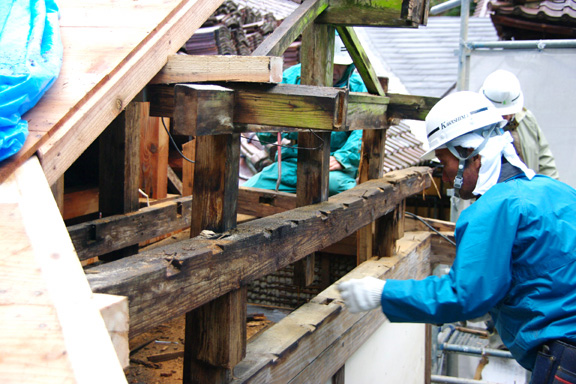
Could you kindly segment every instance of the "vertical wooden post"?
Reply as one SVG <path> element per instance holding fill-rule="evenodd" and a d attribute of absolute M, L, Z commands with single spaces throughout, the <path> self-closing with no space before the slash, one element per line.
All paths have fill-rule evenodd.
<path fill-rule="evenodd" d="M 194 163 L 191 163 L 183 158 L 182 175 L 182 196 L 187 196 L 192 195 L 193 190 L 194 178 Z M 196 154 L 195 155 L 196 147 L 196 140 L 195 138 L 190 141 L 183 144 L 182 149 L 183 154 L 189 159 L 195 162 Z"/>
<path fill-rule="evenodd" d="M 297 181 L 297 205 L 302 206 L 317 203 L 328 199 L 330 149 L 330 132 L 321 133 L 299 133 L 298 140 L 298 146 L 304 148 L 316 148 L 312 150 L 299 149 L 298 154 Z M 321 86 L 332 86 L 333 62 L 333 55 L 335 32 L 333 26 L 312 24 L 303 33 L 301 52 L 302 61 L 301 84 Z M 312 284 L 314 280 L 314 253 L 295 263 L 294 282 L 298 285 L 304 286 Z"/>
<path fill-rule="evenodd" d="M 59 210 L 62 216 L 64 216 L 64 176 L 60 176 L 57 181 L 50 186 L 53 195 Z"/>
<path fill-rule="evenodd" d="M 233 367 L 241 361 L 246 352 L 246 319 L 247 307 L 246 303 L 247 291 L 244 286 L 188 313 L 186 317 L 185 346 L 183 383 L 225 383 L 231 381 Z M 197 236 L 202 230 L 206 229 L 221 233 L 234 228 L 236 224 L 240 146 L 240 138 L 238 134 L 230 135 L 202 136 L 196 138 L 196 149 L 193 190 L 191 237 Z"/>
<path fill-rule="evenodd" d="M 361 153 L 361 162 L 359 168 L 359 183 L 365 182 L 371 179 L 381 178 L 383 174 L 383 167 L 385 152 L 386 130 L 364 130 Z M 372 257 L 373 253 L 373 240 L 374 234 L 373 230 L 374 224 L 372 223 L 357 231 L 357 265 Z"/>
<path fill-rule="evenodd" d="M 139 153 L 140 129 L 143 124 L 147 124 L 149 107 L 147 103 L 131 102 L 126 108 L 109 126 L 100 136 L 99 183 L 99 210 L 103 217 L 137 211 L 139 207 Z M 99 257 L 102 260 L 115 260 L 138 252 L 138 244 Z"/>
<path fill-rule="evenodd" d="M 332 384 L 345 384 L 345 366 L 342 366 L 333 376 L 331 380 Z"/>
<path fill-rule="evenodd" d="M 146 124 L 141 127 L 140 152 L 140 187 L 150 198 L 161 199 L 167 197 L 167 174 L 169 147 L 169 140 L 168 135 L 163 127 L 163 123 L 169 125 L 169 119 L 165 119 L 158 117 L 149 117 Z"/>
<path fill-rule="evenodd" d="M 395 209 L 376 221 L 375 226 L 375 245 L 376 251 L 375 253 L 381 257 L 388 257 L 393 256 L 396 252 L 395 246 L 396 242 L 404 233 L 404 221 L 405 201 L 402 201 Z"/>

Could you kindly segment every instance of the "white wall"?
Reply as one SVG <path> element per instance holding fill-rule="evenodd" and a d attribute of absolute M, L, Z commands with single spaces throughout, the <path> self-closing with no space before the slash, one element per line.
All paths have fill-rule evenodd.
<path fill-rule="evenodd" d="M 350 384 L 399 384 L 423 384 L 425 376 L 425 324 L 392 323 L 386 322 L 347 360 L 345 367 L 345 383 Z"/>
<path fill-rule="evenodd" d="M 525 106 L 533 112 L 551 147 L 560 176 L 560 180 L 576 188 L 576 155 L 574 151 L 576 144 L 576 112 L 574 94 L 576 87 L 576 73 L 573 68 L 576 61 L 576 49 L 562 49 L 524 50 L 510 49 L 508 50 L 472 51 L 471 59 L 470 90 L 477 91 L 488 74 L 497 69 L 504 69 L 514 73 L 519 78 L 525 98 Z"/>

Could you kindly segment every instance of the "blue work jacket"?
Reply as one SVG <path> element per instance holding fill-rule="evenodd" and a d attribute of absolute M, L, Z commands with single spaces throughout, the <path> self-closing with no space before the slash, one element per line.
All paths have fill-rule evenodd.
<path fill-rule="evenodd" d="M 545 176 L 536 175 L 531 181 L 522 174 L 495 185 L 460 215 L 455 232 L 457 248 L 455 261 L 448 275 L 441 277 L 431 276 L 423 280 L 387 280 L 381 299 L 383 311 L 390 321 L 440 323 L 460 321 L 477 317 L 489 312 L 504 343 L 518 362 L 528 370 L 533 368 L 538 348 L 547 341 L 560 339 L 576 342 L 576 190 L 565 184 Z"/>

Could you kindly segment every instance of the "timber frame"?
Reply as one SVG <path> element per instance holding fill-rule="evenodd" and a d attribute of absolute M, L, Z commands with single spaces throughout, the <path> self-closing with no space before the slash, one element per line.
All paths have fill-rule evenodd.
<path fill-rule="evenodd" d="M 63 376 L 74 382 L 122 382 L 124 362 L 118 363 L 111 344 L 101 340 L 104 327 L 90 297 L 119 297 L 112 311 L 130 313 L 125 338 L 137 336 L 177 316 L 186 315 L 186 343 L 183 378 L 185 383 L 298 382 L 324 382 L 338 375 L 349 357 L 385 319 L 380 313 L 351 314 L 344 308 L 334 284 L 251 343 L 246 344 L 246 284 L 293 263 L 301 285 L 312 282 L 316 254 L 348 237 L 356 235 L 358 267 L 345 278 L 369 275 L 385 278 L 421 278 L 430 274 L 436 237 L 423 231 L 404 239 L 405 199 L 431 186 L 431 173 L 428 167 L 416 167 L 383 175 L 385 132 L 393 118 L 423 119 L 437 99 L 385 93 L 351 26 L 412 27 L 427 23 L 428 0 L 306 0 L 248 57 L 181 56 L 174 53 L 222 1 L 173 2 L 177 5 L 160 27 L 127 56 L 132 67 L 117 67 L 101 83 L 105 87 L 88 92 L 76 109 L 72 108 L 48 135 L 26 145 L 25 151 L 0 168 L 2 233 L 19 240 L 0 242 L 21 264 L 35 271 L 26 290 L 18 296 L 14 287 L 21 278 L 16 266 L 3 262 L 0 293 L 12 293 L 25 313 L 35 292 L 57 293 L 54 305 L 46 295 L 36 293 L 38 303 L 56 309 L 44 320 L 54 332 L 54 344 L 61 354 L 45 361 L 43 335 L 33 333 L 32 359 L 42 361 L 40 370 L 57 369 L 57 377 L 44 382 L 60 382 Z M 238 187 L 241 132 L 275 132 L 297 130 L 303 146 L 319 150 L 299 152 L 297 194 L 289 194 Z M 100 146 L 99 218 L 66 227 L 57 209 L 64 199 L 63 175 L 73 162 L 97 139 Z M 173 134 L 189 138 L 182 151 L 195 163 L 184 163 L 182 181 L 176 178 L 159 156 L 151 157 L 157 174 L 147 179 L 153 190 L 162 189 L 157 180 L 170 180 L 182 191 L 178 197 L 158 199 L 158 203 L 141 208 L 138 194 L 143 136 L 152 135 L 158 152 L 167 151 L 168 139 L 162 136 L 162 124 L 169 126 Z M 329 142 L 331 130 L 364 130 L 358 186 L 328 199 Z M 331 87 L 334 32 L 338 31 L 371 94 L 358 94 Z M 281 85 L 282 52 L 302 34 L 302 85 Z M 139 252 L 139 244 L 189 227 L 191 238 Z M 58 267 L 80 288 L 73 302 L 67 302 L 63 292 L 71 288 L 58 283 Z M 8 373 L 21 356 L 15 355 L 0 362 L 0 377 L 11 383 L 19 379 Z M 98 346 L 99 372 L 88 369 L 88 346 Z M 82 272 L 79 264 L 97 257 L 104 263 Z M 91 335 L 78 336 L 78 322 L 89 325 Z M 258 218 L 238 225 L 237 215 L 243 213 Z M 14 355 L 15 344 L 0 348 L 3 355 Z M 24 331 L 18 326 L 16 332 L 37 332 L 34 321 Z M 58 240 L 58 246 L 46 247 L 51 237 Z M 69 344 L 74 335 L 86 343 Z M 40 112 L 30 118 L 41 125 Z M 38 111 L 49 110 L 50 103 L 39 106 Z M 35 202 L 31 190 L 44 197 Z M 34 207 L 43 214 L 34 216 Z"/>

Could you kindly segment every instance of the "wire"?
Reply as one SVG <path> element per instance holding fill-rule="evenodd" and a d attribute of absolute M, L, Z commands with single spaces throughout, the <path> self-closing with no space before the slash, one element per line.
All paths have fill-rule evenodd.
<path fill-rule="evenodd" d="M 313 134 L 318 138 L 320 139 L 322 143 L 319 146 L 315 147 L 300 147 L 296 144 L 297 145 L 286 145 L 276 144 L 272 142 L 265 142 L 254 136 L 250 138 L 243 136 L 240 137 L 242 138 L 249 141 L 254 141 L 258 142 L 263 145 L 272 145 L 283 148 L 290 148 L 300 150 L 298 149 L 307 150 L 317 150 L 321 149 L 324 142 L 324 138 L 323 140 L 316 132 L 312 131 L 312 129 L 308 128 L 309 132 Z"/>
<path fill-rule="evenodd" d="M 170 140 L 174 147 L 183 159 L 193 164 L 196 162 L 188 158 L 181 152 L 169 131 L 165 123 L 164 118 L 165 117 L 161 117 L 162 124 L 164 128 L 170 139 Z"/>
<path fill-rule="evenodd" d="M 440 232 L 420 217 L 410 212 L 405 212 L 405 214 L 416 219 L 420 221 L 424 224 L 430 229 L 434 232 L 436 233 L 447 241 L 454 246 L 456 246 L 456 243 Z"/>

